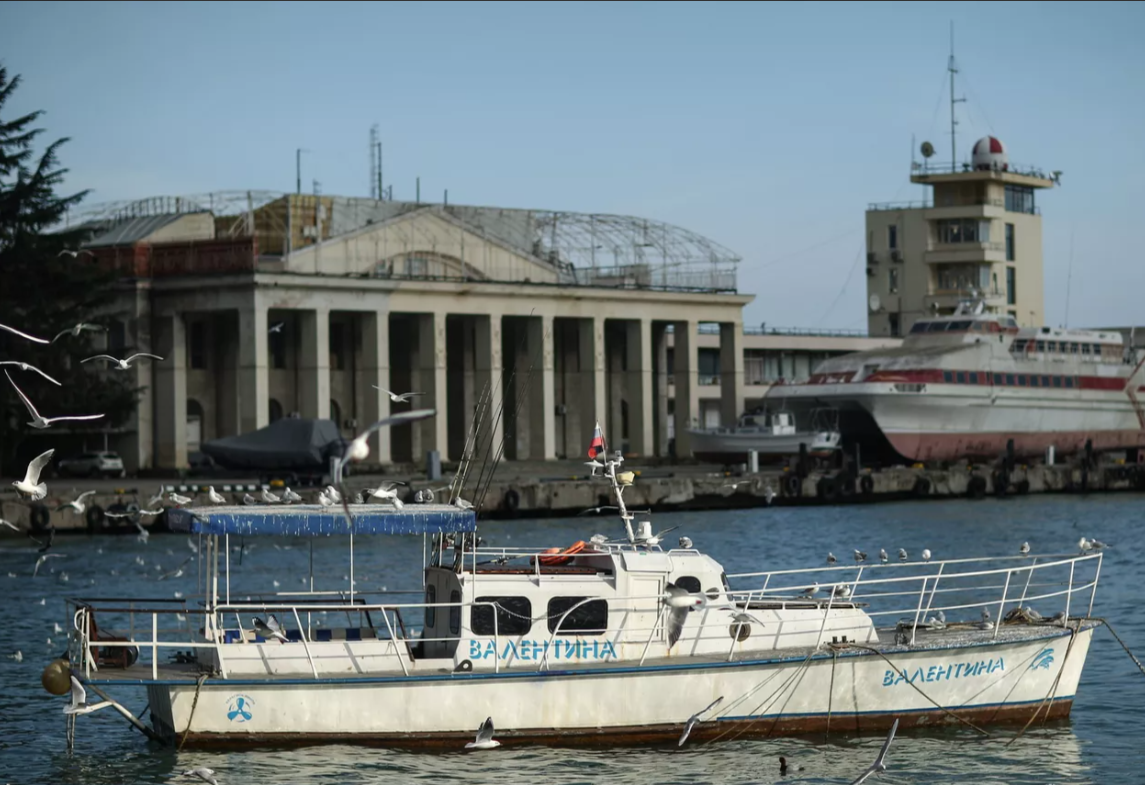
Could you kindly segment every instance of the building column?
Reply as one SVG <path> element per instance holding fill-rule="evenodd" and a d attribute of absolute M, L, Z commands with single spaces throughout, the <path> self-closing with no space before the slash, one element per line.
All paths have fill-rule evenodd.
<path fill-rule="evenodd" d="M 504 431 L 504 418 L 501 409 L 504 404 L 502 344 L 502 318 L 499 313 L 485 317 L 475 317 L 475 342 L 474 346 L 475 384 L 479 401 L 488 386 L 488 404 L 478 428 L 475 457 L 478 465 L 488 457 L 494 458 L 503 451 Z"/>
<path fill-rule="evenodd" d="M 187 431 L 186 356 L 186 337 L 183 317 L 179 314 L 156 317 L 152 342 L 155 353 L 165 359 L 151 361 L 155 390 L 153 398 L 154 412 L 155 447 L 155 468 L 180 469 L 188 467 Z"/>
<path fill-rule="evenodd" d="M 329 319 L 330 313 L 328 309 L 300 311 L 298 320 L 299 334 L 298 377 L 299 411 L 304 418 L 329 419 L 331 394 L 330 381 L 329 338 Z M 342 427 L 341 423 L 337 423 L 338 429 Z"/>
<path fill-rule="evenodd" d="M 697 366 L 697 351 L 696 340 L 698 324 L 695 320 L 674 322 L 674 335 L 673 367 L 675 398 L 674 411 L 675 433 L 675 450 L 677 459 L 687 459 L 691 457 L 691 439 L 687 429 L 699 426 L 699 408 Z"/>
<path fill-rule="evenodd" d="M 529 401 L 530 435 L 529 458 L 535 460 L 539 459 L 548 460 L 555 459 L 555 389 L 553 347 L 553 316 L 530 317 L 527 321 L 527 354 L 530 362 L 539 362 L 540 372 L 534 375 L 533 388 L 530 393 L 534 400 Z"/>
<path fill-rule="evenodd" d="M 425 393 L 414 400 L 412 409 L 434 408 L 437 416 L 411 425 L 414 429 L 413 460 L 419 464 L 430 450 L 438 450 L 443 459 L 447 457 L 448 443 L 448 420 L 446 399 L 447 379 L 446 354 L 446 313 L 417 314 L 417 367 L 414 376 L 417 380 L 416 391 Z"/>
<path fill-rule="evenodd" d="M 236 407 L 238 412 L 239 433 L 247 433 L 266 426 L 268 422 L 268 397 L 269 393 L 268 372 L 268 330 L 267 309 L 256 292 L 252 298 L 252 305 L 238 310 L 238 338 Z"/>
<path fill-rule="evenodd" d="M 580 405 L 582 413 L 583 428 L 586 432 L 577 436 L 584 441 L 583 446 L 586 452 L 592 436 L 592 429 L 598 421 L 607 428 L 608 417 L 606 390 L 604 319 L 599 317 L 579 319 L 578 326 L 578 344 L 581 387 L 584 398 Z M 605 440 L 610 444 L 608 431 L 605 431 Z"/>
<path fill-rule="evenodd" d="M 721 418 L 722 427 L 734 427 L 738 422 L 739 417 L 743 412 L 744 404 L 743 322 L 720 323 Z"/>
<path fill-rule="evenodd" d="M 660 457 L 668 457 L 668 418 L 669 382 L 667 351 L 668 347 L 667 334 L 667 324 L 663 322 L 652 322 L 651 332 L 654 376 L 653 394 L 654 398 L 654 440 L 655 454 Z"/>
<path fill-rule="evenodd" d="M 627 373 L 625 396 L 628 403 L 630 438 L 629 450 L 641 456 L 649 456 L 654 453 L 653 436 L 652 356 L 651 320 L 644 319 L 636 321 L 629 321 L 625 324 L 626 334 L 625 344 Z"/>
<path fill-rule="evenodd" d="M 384 389 L 390 389 L 389 354 L 389 313 L 367 312 L 360 315 L 362 358 L 362 391 L 365 419 L 358 424 L 359 431 L 373 423 L 390 415 L 390 399 Z M 392 463 L 391 428 L 385 427 L 377 430 L 370 438 L 369 446 L 373 460 L 380 464 Z"/>

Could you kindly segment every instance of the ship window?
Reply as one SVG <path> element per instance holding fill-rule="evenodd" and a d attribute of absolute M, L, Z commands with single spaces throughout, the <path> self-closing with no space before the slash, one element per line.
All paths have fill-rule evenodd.
<path fill-rule="evenodd" d="M 972 322 L 968 321 L 957 321 L 949 324 L 948 331 L 966 331 L 970 329 Z"/>
<path fill-rule="evenodd" d="M 1056 353 L 1058 350 L 1056 341 L 1046 341 L 1046 351 L 1052 353 Z"/>
<path fill-rule="evenodd" d="M 1074 377 L 1065 377 L 1064 382 L 1065 380 L 1065 388 L 1074 388 Z"/>
<path fill-rule="evenodd" d="M 1015 382 L 1014 375 L 1012 374 L 1007 374 L 1005 384 L 1008 386 L 1014 386 Z"/>
<path fill-rule="evenodd" d="M 926 332 L 929 324 L 929 322 L 924 322 L 920 321 L 915 323 L 912 327 L 910 331 L 912 334 L 917 333 L 921 333 Z"/>
<path fill-rule="evenodd" d="M 1036 375 L 1032 375 L 1030 378 L 1030 387 L 1039 387 L 1039 377 Z"/>
<path fill-rule="evenodd" d="M 937 321 L 928 323 L 928 332 L 942 332 L 946 330 L 947 323 L 944 322 Z"/>
<path fill-rule="evenodd" d="M 690 593 L 701 593 L 701 583 L 697 578 L 690 576 L 681 576 L 674 581 L 674 584 Z"/>
<path fill-rule="evenodd" d="M 1053 386 L 1056 388 L 1062 388 L 1062 377 L 1055 376 L 1053 379 Z"/>
<path fill-rule="evenodd" d="M 1027 380 L 1026 375 L 1020 373 L 1017 377 L 1018 386 L 1023 386 L 1023 387 L 1027 386 Z"/>
<path fill-rule="evenodd" d="M 1001 385 L 1003 381 L 1001 374 L 995 373 L 993 376 L 993 385 Z"/>
<path fill-rule="evenodd" d="M 965 372 L 957 372 L 956 379 L 958 384 L 965 384 L 966 382 Z"/>
<path fill-rule="evenodd" d="M 584 602 L 587 598 L 583 597 L 554 597 L 548 602 L 547 611 L 549 632 L 556 634 L 583 634 L 598 635 L 606 632 L 608 624 L 608 605 L 606 601 L 597 599 Z M 556 629 L 560 623 L 560 630 Z"/>
<path fill-rule="evenodd" d="M 1041 386 L 1047 388 L 1051 386 L 1050 376 L 1043 375 L 1041 378 Z"/>
<path fill-rule="evenodd" d="M 1089 344 L 1081 344 L 1081 352 L 1083 356 L 1087 356 L 1091 355 L 1092 346 Z"/>
<path fill-rule="evenodd" d="M 943 371 L 943 381 L 946 383 L 953 383 L 953 373 L 950 371 Z"/>
<path fill-rule="evenodd" d="M 1080 346 L 1082 345 L 1074 341 L 1071 345 L 1071 354 L 1078 355 L 1081 351 Z"/>
<path fill-rule="evenodd" d="M 459 591 L 453 590 L 450 595 L 450 603 L 454 603 L 449 610 L 449 630 L 451 635 L 456 635 L 460 633 L 461 617 L 461 608 L 459 603 L 461 602 L 461 596 Z"/>
<path fill-rule="evenodd" d="M 436 608 L 434 607 L 426 607 L 424 615 L 426 628 L 431 628 L 435 626 Z M 425 603 L 429 606 L 432 606 L 436 601 L 436 588 L 433 584 L 426 587 Z"/>
<path fill-rule="evenodd" d="M 979 384 L 979 376 L 977 372 L 970 372 L 969 377 L 969 383 L 975 385 Z"/>
<path fill-rule="evenodd" d="M 1011 348 L 1014 353 L 1021 353 L 1026 351 L 1027 341 L 1024 339 L 1019 339 L 1014 341 Z"/>
<path fill-rule="evenodd" d="M 471 627 L 474 635 L 523 635 L 531 632 L 532 622 L 532 612 L 530 600 L 525 597 L 505 597 L 488 596 L 476 598 L 476 603 L 497 603 L 496 633 L 494 627 L 493 606 L 477 604 L 473 606 L 471 616 Z"/>

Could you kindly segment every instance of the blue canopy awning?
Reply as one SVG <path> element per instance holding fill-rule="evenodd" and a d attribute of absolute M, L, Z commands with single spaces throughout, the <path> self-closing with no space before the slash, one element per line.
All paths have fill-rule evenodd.
<path fill-rule="evenodd" d="M 176 532 L 207 534 L 320 536 L 349 535 L 350 528 L 341 505 L 330 507 L 315 505 L 253 505 L 182 508 L 168 508 L 167 515 L 169 528 Z M 463 510 L 447 505 L 411 505 L 400 510 L 383 504 L 350 504 L 355 534 L 410 534 L 476 532 L 476 516 L 472 510 Z"/>

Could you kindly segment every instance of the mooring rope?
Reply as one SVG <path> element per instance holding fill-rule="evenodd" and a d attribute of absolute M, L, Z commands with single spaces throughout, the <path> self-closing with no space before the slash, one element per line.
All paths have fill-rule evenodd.
<path fill-rule="evenodd" d="M 833 689 L 838 652 L 832 649 L 832 661 L 829 686 L 827 721 L 824 741 L 828 742 L 832 716 L 833 704 Z"/>
<path fill-rule="evenodd" d="M 1094 617 L 1094 620 L 1098 621 L 1104 624 L 1140 671 L 1145 675 L 1145 669 L 1140 660 L 1136 657 L 1123 640 L 1116 632 L 1107 619 Z"/>
<path fill-rule="evenodd" d="M 188 722 L 176 751 L 181 751 L 188 737 L 192 724 L 200 693 L 201 688 L 210 674 L 204 673 L 198 677 L 194 696 Z"/>
<path fill-rule="evenodd" d="M 779 695 L 798 677 L 805 673 L 815 653 L 814 649 L 807 656 L 777 688 L 763 699 L 755 708 L 748 713 L 748 717 L 757 715 L 762 711 L 766 711 L 774 701 L 778 700 Z M 747 725 L 732 736 L 730 740 L 736 740 L 750 730 L 757 724 L 770 718 L 762 716 L 756 716 L 756 719 L 750 721 Z M 722 716 L 726 717 L 734 706 L 740 704 L 753 692 L 757 691 L 761 684 L 731 704 Z M 717 741 L 734 732 L 734 728 L 729 728 L 707 742 L 711 743 Z M 783 671 L 777 668 L 776 675 Z M 778 720 L 777 716 L 773 722 Z"/>
<path fill-rule="evenodd" d="M 989 732 L 942 706 L 928 695 L 908 678 L 906 672 L 897 667 L 886 655 L 874 648 L 859 644 L 849 643 L 845 647 L 864 650 L 877 655 L 885 661 L 896 673 L 904 676 L 904 681 L 914 689 L 935 707 L 956 720 L 985 736 L 992 736 Z M 843 644 L 838 645 L 843 648 Z"/>

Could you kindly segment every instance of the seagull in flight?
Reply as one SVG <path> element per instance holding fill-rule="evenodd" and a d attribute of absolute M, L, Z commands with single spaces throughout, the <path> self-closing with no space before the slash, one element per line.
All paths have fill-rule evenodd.
<path fill-rule="evenodd" d="M 61 383 L 41 370 L 27 363 L 18 361 L 0 361 L 0 365 L 12 365 L 20 367 L 21 370 L 28 371 L 34 371 L 44 378 L 58 386 L 62 386 Z"/>
<path fill-rule="evenodd" d="M 278 333 L 282 333 L 284 326 L 285 322 L 277 322 L 269 328 L 269 333 L 274 334 Z"/>
<path fill-rule="evenodd" d="M 885 759 L 898 727 L 899 722 L 897 718 L 893 724 L 883 745 L 873 764 L 856 779 L 850 785 L 860 785 L 873 775 L 881 773 L 887 770 Z"/>
<path fill-rule="evenodd" d="M 342 458 L 343 464 L 349 461 L 359 462 L 366 459 L 369 455 L 369 446 L 367 441 L 370 436 L 380 428 L 429 418 L 436 415 L 436 409 L 421 409 L 397 414 L 375 422 L 354 438 L 348 446 Z"/>
<path fill-rule="evenodd" d="M 409 401 L 412 397 L 417 396 L 424 395 L 424 392 L 409 392 L 398 394 L 380 387 L 374 384 L 373 388 L 378 390 L 387 394 L 392 402 L 397 402 L 397 403 Z"/>
<path fill-rule="evenodd" d="M 252 617 L 252 624 L 256 632 L 263 638 L 268 640 L 274 638 L 284 643 L 288 642 L 287 636 L 283 633 L 280 625 L 275 616 L 272 614 L 267 616 L 266 622 L 257 617 Z"/>
<path fill-rule="evenodd" d="M 215 773 L 212 769 L 204 767 L 194 768 L 182 772 L 179 776 L 193 776 L 210 785 L 219 785 L 214 776 Z"/>
<path fill-rule="evenodd" d="M 700 717 L 710 711 L 722 702 L 724 696 L 720 696 L 702 710 L 690 716 L 685 725 L 684 731 L 678 741 L 678 747 L 683 746 L 695 725 L 700 721 Z"/>
<path fill-rule="evenodd" d="M 48 450 L 35 458 L 28 464 L 24 479 L 11 483 L 18 491 L 29 496 L 33 502 L 45 498 L 47 491 L 47 484 L 39 481 L 40 474 L 51 458 L 54 452 L 54 448 Z"/>
<path fill-rule="evenodd" d="M 104 417 L 104 414 L 79 416 L 65 416 L 49 418 L 45 418 L 38 413 L 32 403 L 23 393 L 14 382 L 6 370 L 5 374 L 13 388 L 15 389 L 33 419 L 33 420 L 27 424 L 34 428 L 41 429 L 47 429 L 53 422 L 70 421 L 84 421 L 100 419 Z"/>
<path fill-rule="evenodd" d="M 89 323 L 81 322 L 71 328 L 65 329 L 59 333 L 52 339 L 52 343 L 56 342 L 59 338 L 69 335 L 77 338 L 83 331 L 102 332 L 108 330 L 105 326 Z"/>
<path fill-rule="evenodd" d="M 22 332 L 6 325 L 0 324 L 0 329 L 4 330 L 34 342 L 46 345 L 50 343 L 48 340 L 41 339 Z"/>
<path fill-rule="evenodd" d="M 20 528 L 14 524 L 4 519 L 0 518 L 0 525 L 6 526 L 13 530 L 17 532 L 21 532 Z"/>
<path fill-rule="evenodd" d="M 70 693 L 71 701 L 69 705 L 64 707 L 63 712 L 66 715 L 72 715 L 87 714 L 109 706 L 114 705 L 112 701 L 106 700 L 93 704 L 87 704 L 87 698 L 86 691 L 73 674 L 70 678 L 71 682 L 71 689 Z"/>
<path fill-rule="evenodd" d="M 38 558 L 35 564 L 33 572 L 33 578 L 37 576 L 39 568 L 47 559 L 54 558 L 60 558 L 64 557 L 64 554 L 52 553 L 45 553 Z"/>
<path fill-rule="evenodd" d="M 466 744 L 464 749 L 483 750 L 492 749 L 501 746 L 501 742 L 493 739 L 494 727 L 491 717 L 488 717 L 478 730 L 476 736 L 475 741 Z"/>
<path fill-rule="evenodd" d="M 385 500 L 389 500 L 395 508 L 402 509 L 404 505 L 399 497 L 397 488 L 399 484 L 405 485 L 405 483 L 386 482 L 374 489 L 368 491 L 369 497 Z"/>
<path fill-rule="evenodd" d="M 130 365 L 135 358 L 143 357 L 155 359 L 161 361 L 165 359 L 159 356 L 147 353 L 137 353 L 127 358 L 122 360 L 106 354 L 98 355 L 82 360 L 81 363 L 85 363 L 93 360 L 102 359 L 106 359 L 115 364 L 116 369 L 125 371 L 130 369 Z"/>
<path fill-rule="evenodd" d="M 77 514 L 83 514 L 87 506 L 84 500 L 96 493 L 93 489 L 84 492 L 73 500 L 57 507 L 57 512 L 67 509 L 71 509 Z"/>
<path fill-rule="evenodd" d="M 703 604 L 703 599 L 695 596 L 683 588 L 670 582 L 665 585 L 664 605 L 669 608 L 668 633 L 669 649 L 671 649 L 681 636 L 688 611 Z"/>
<path fill-rule="evenodd" d="M 57 258 L 67 255 L 74 259 L 78 259 L 79 255 L 85 254 L 94 258 L 95 254 L 91 251 L 86 249 L 70 250 L 72 249 L 63 249 L 57 256 Z"/>

